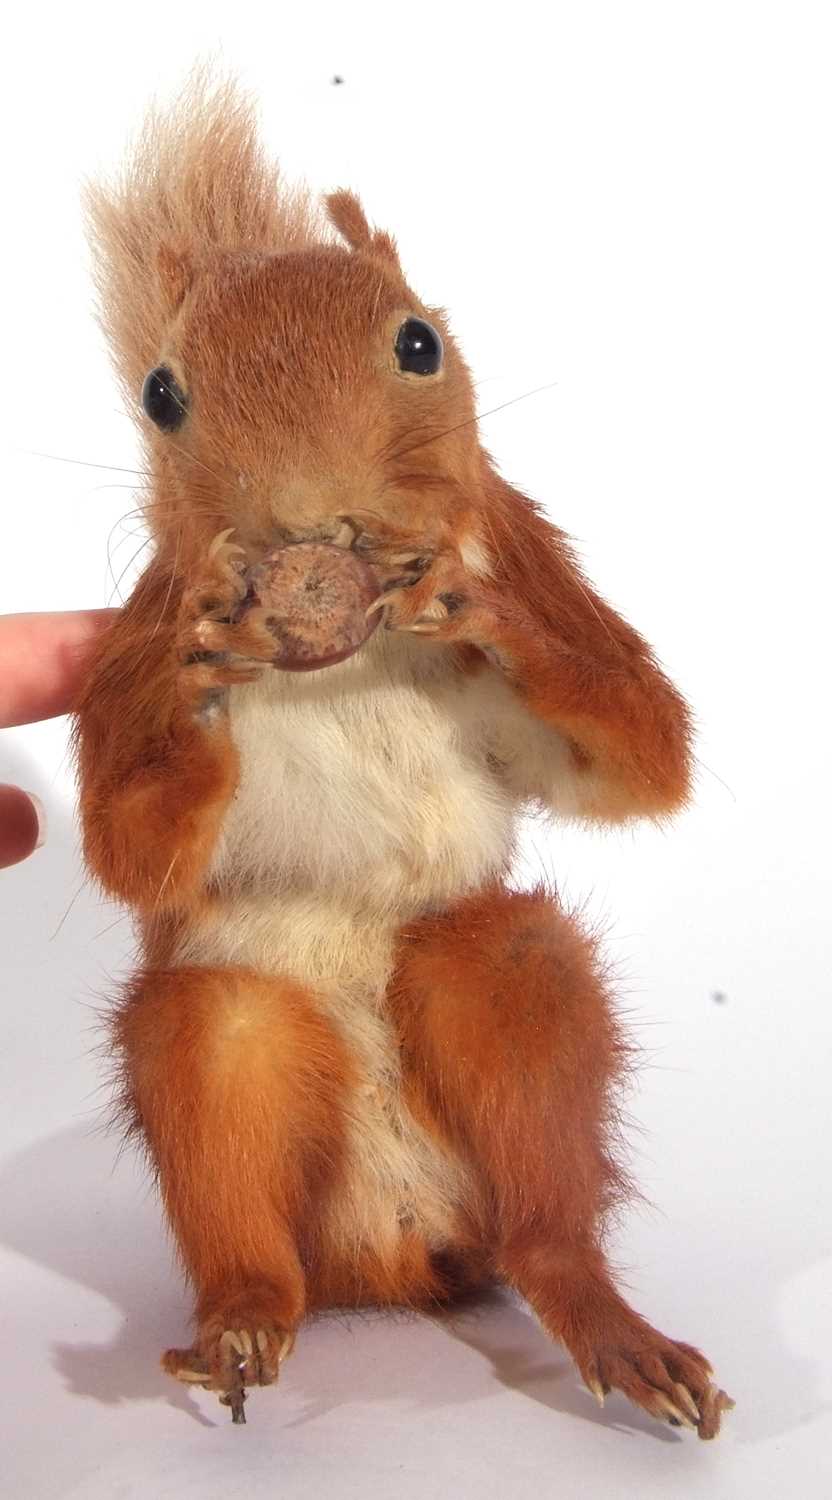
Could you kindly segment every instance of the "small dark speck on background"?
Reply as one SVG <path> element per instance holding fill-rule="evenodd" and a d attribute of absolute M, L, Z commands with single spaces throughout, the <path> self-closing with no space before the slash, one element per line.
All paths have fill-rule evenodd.
<path fill-rule="evenodd" d="M 337 74 L 332 77 L 331 81 L 333 85 L 341 85 L 345 82 L 343 76 Z"/>
<path fill-rule="evenodd" d="M 727 1003 L 728 998 L 725 992 L 718 990 L 711 991 L 711 998 L 714 1003 L 721 1005 Z"/>

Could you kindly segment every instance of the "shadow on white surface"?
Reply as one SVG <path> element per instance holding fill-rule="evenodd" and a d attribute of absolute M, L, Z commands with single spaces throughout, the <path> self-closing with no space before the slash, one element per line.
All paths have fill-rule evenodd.
<path fill-rule="evenodd" d="M 213 1423 L 187 1389 L 165 1377 L 158 1366 L 161 1349 L 184 1339 L 188 1302 L 165 1241 L 160 1210 L 151 1191 L 143 1188 L 134 1165 L 123 1158 L 114 1166 L 115 1140 L 81 1125 L 30 1145 L 5 1164 L 0 1173 L 0 1200 L 6 1205 L 1 1240 L 8 1248 L 108 1301 L 123 1319 L 110 1343 L 54 1341 L 50 1355 L 68 1394 L 112 1406 L 134 1401 L 164 1400 L 203 1425 L 222 1425 L 225 1413 Z M 477 1400 L 497 1383 L 551 1410 L 597 1425 L 639 1432 L 669 1444 L 680 1441 L 679 1435 L 614 1397 L 602 1411 L 582 1388 L 570 1361 L 549 1341 L 526 1310 L 507 1295 L 496 1292 L 479 1297 L 429 1320 L 442 1337 L 471 1349 L 485 1361 L 485 1377 L 461 1385 L 459 1364 L 447 1349 L 433 1365 L 418 1367 L 403 1357 L 397 1393 L 422 1409 Z M 340 1396 L 327 1379 L 325 1395 L 316 1389 L 318 1359 L 294 1358 L 294 1385 L 307 1404 L 289 1426 L 316 1420 L 345 1402 L 386 1402 L 392 1397 L 389 1362 L 362 1364 L 358 1382 L 347 1352 Z M 328 1324 L 356 1346 L 367 1327 L 382 1323 L 390 1329 L 390 1343 L 414 1321 L 409 1314 L 350 1311 L 312 1319 L 305 1334 L 314 1347 L 318 1330 Z"/>
<path fill-rule="evenodd" d="M 185 1300 L 174 1280 L 156 1206 L 150 1193 L 145 1193 L 126 1163 L 113 1167 L 114 1141 L 78 1127 L 33 1144 L 7 1163 L 0 1174 L 0 1191 L 7 1205 L 2 1238 L 6 1245 L 42 1266 L 106 1299 L 124 1318 L 116 1336 L 109 1344 L 55 1342 L 50 1353 L 69 1394 L 113 1405 L 136 1400 L 165 1399 L 201 1422 L 206 1420 L 187 1390 L 163 1375 L 158 1357 L 185 1321 Z"/>

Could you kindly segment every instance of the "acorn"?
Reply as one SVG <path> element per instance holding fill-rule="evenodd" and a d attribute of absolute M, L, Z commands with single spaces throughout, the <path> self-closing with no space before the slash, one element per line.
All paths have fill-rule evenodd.
<path fill-rule="evenodd" d="M 271 551 L 246 573 L 247 594 L 233 615 L 236 624 L 254 607 L 265 611 L 263 622 L 275 639 L 274 667 L 289 671 L 311 671 L 333 665 L 354 655 L 378 626 L 381 612 L 377 610 L 367 617 L 367 609 L 381 593 L 376 575 L 370 565 L 353 551 L 328 543 L 308 542 L 290 544 Z"/>

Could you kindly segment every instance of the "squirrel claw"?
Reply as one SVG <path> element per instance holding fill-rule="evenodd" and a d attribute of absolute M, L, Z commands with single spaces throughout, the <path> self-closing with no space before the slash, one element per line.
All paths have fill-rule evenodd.
<path fill-rule="evenodd" d="M 236 552 L 245 555 L 245 549 L 238 544 L 228 541 L 236 529 L 232 526 L 216 534 L 209 545 L 208 554 L 208 560 L 212 561 L 222 550 L 227 553 Z"/>
<path fill-rule="evenodd" d="M 235 1361 L 230 1372 L 230 1384 L 228 1390 L 220 1393 L 219 1400 L 221 1404 L 229 1406 L 231 1410 L 233 1424 L 246 1424 L 246 1417 L 244 1407 L 247 1395 L 244 1385 L 243 1373 L 245 1362 L 245 1354 L 239 1363 Z"/>

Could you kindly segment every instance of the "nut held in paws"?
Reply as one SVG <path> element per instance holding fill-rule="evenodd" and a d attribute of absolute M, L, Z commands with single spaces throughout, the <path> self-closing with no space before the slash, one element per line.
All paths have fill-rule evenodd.
<path fill-rule="evenodd" d="M 347 659 L 367 640 L 379 623 L 379 611 L 366 618 L 366 609 L 379 595 L 379 585 L 369 564 L 352 552 L 328 543 L 294 543 L 272 551 L 248 573 L 248 593 L 234 617 L 239 621 L 253 608 L 265 610 L 264 623 L 275 639 L 274 666 L 285 670 L 302 671 L 319 669 Z"/>

